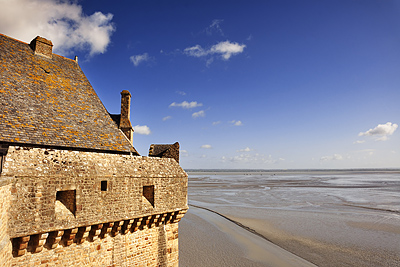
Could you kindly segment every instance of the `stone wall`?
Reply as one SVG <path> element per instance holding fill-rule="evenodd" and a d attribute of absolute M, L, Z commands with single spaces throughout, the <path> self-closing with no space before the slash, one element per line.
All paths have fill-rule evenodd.
<path fill-rule="evenodd" d="M 178 266 L 179 262 L 178 251 L 178 224 L 174 223 L 148 229 L 131 232 L 129 231 L 125 234 L 119 234 L 114 237 L 107 235 L 103 238 L 98 238 L 94 240 L 87 240 L 82 244 L 73 243 L 68 246 L 60 244 L 56 247 L 51 249 L 45 246 L 43 250 L 39 253 L 34 253 L 28 252 L 22 256 L 13 258 L 11 266 L 15 267 L 30 266 L 69 266 L 100 266 L 104 267 L 111 266 Z"/>
<path fill-rule="evenodd" d="M 4 165 L 2 176 L 12 178 L 11 194 L 12 198 L 9 214 L 9 234 L 11 238 L 56 230 L 134 218 L 154 214 L 161 214 L 178 210 L 187 209 L 187 175 L 173 159 L 120 155 L 99 153 L 53 150 L 38 148 L 14 147 L 10 146 Z M 75 191 L 75 201 L 76 211 L 72 212 L 63 204 L 56 200 L 58 191 Z M 154 208 L 143 195 L 143 187 L 154 185 Z M 107 190 L 102 192 L 101 187 L 102 181 L 107 183 Z"/>
<path fill-rule="evenodd" d="M 10 204 L 10 195 L 11 183 L 10 185 L 11 179 L 0 179 L 0 263 L 4 266 L 10 266 L 12 258 L 12 247 L 10 239 L 8 235 L 8 228 L 7 224 L 8 220 L 8 216 L 7 212 Z"/>
<path fill-rule="evenodd" d="M 137 263 L 146 266 L 173 266 L 178 264 L 178 255 L 177 224 L 187 210 L 187 175 L 174 159 L 146 157 L 112 154 L 10 146 L 4 164 L 0 179 L 11 181 L 0 193 L 1 201 L 6 201 L 9 208 L 7 213 L 2 206 L 2 216 L 0 237 L 8 241 L 6 246 L 1 247 L 5 252 L 0 251 L 0 257 L 5 256 L 9 260 L 13 254 L 12 266 L 37 266 L 41 264 L 52 266 L 132 266 Z M 9 241 L 11 237 L 12 243 L 12 254 Z M 2 196 L 8 194 L 8 200 Z M 3 233 L 9 234 L 3 238 Z"/>

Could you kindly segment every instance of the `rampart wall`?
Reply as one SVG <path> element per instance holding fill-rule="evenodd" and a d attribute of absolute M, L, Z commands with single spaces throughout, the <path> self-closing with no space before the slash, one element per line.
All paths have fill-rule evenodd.
<path fill-rule="evenodd" d="M 87 266 L 173 266 L 178 265 L 178 222 L 187 210 L 187 175 L 174 159 L 72 151 L 38 148 L 18 147 L 10 146 L 6 157 L 0 179 L 11 181 L 7 185 L 0 188 L 0 196 L 9 196 L 1 199 L 1 233 L 0 238 L 12 240 L 12 265 L 5 266 Z M 10 261 L 10 241 L 0 249 L 0 257 L 6 257 Z M 9 236 L 3 237 L 4 231 Z"/>
<path fill-rule="evenodd" d="M 125 234 L 118 234 L 117 236 L 107 235 L 104 238 L 100 237 L 94 240 L 89 239 L 80 244 L 74 242 L 70 246 L 60 244 L 54 249 L 45 246 L 41 252 L 37 253 L 28 252 L 22 256 L 13 258 L 11 267 L 36 266 L 43 267 L 52 266 L 57 267 L 62 266 L 69 267 L 74 266 L 78 267 L 85 266 L 99 266 L 103 267 L 120 266 L 124 267 L 133 266 L 178 266 L 179 262 L 178 252 L 178 224 L 174 223 L 132 232 L 129 231 Z"/>

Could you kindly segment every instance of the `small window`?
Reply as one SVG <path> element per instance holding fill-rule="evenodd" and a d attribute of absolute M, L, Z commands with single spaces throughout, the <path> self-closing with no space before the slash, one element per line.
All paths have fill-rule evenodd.
<path fill-rule="evenodd" d="M 67 190 L 65 191 L 57 191 L 56 196 L 56 200 L 61 202 L 73 215 L 75 215 L 76 207 L 76 190 Z"/>
<path fill-rule="evenodd" d="M 154 207 L 154 185 L 149 185 L 151 186 L 143 186 L 143 196 L 148 200 L 150 204 Z"/>
<path fill-rule="evenodd" d="M 108 185 L 107 186 L 107 181 L 101 181 L 101 191 L 107 191 Z"/>

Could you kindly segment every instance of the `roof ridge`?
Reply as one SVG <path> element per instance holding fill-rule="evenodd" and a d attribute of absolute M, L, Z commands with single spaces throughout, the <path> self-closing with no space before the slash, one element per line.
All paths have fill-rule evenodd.
<path fill-rule="evenodd" d="M 75 60 L 64 56 L 53 53 L 52 55 L 55 56 L 61 57 L 61 58 L 73 61 L 73 62 L 77 62 Z"/>
<path fill-rule="evenodd" d="M 30 44 L 23 41 L 17 39 L 13 37 L 11 37 L 7 35 L 0 33 L 0 35 L 13 40 L 16 41 L 20 42 L 21 43 L 29 45 Z"/>
<path fill-rule="evenodd" d="M 29 43 L 19 40 L 13 37 L 11 37 L 7 35 L 0 33 L 0 36 L 4 36 L 5 37 L 21 43 L 25 44 L 29 46 Z M 75 60 L 61 55 L 54 53 L 52 53 L 53 57 L 54 55 L 57 56 L 58 56 L 62 58 L 70 60 L 76 62 Z M 44 38 L 43 36 L 42 38 Z"/>

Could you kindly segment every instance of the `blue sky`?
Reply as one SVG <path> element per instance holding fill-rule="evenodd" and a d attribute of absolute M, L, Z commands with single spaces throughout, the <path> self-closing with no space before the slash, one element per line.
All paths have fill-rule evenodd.
<path fill-rule="evenodd" d="M 398 129 L 400 109 L 400 1 L 361 1 L 357 0 L 331 1 L 108 1 L 0 0 L 0 32 L 26 42 L 38 35 L 53 40 L 55 52 L 71 58 L 78 54 L 80 65 L 110 113 L 120 113 L 120 92 L 126 88 L 132 95 L 131 121 L 135 128 L 134 145 L 141 155 L 147 155 L 150 144 L 181 142 L 181 165 L 185 168 L 253 168 L 270 169 L 303 168 L 369 168 L 400 167 L 400 138 Z"/>

